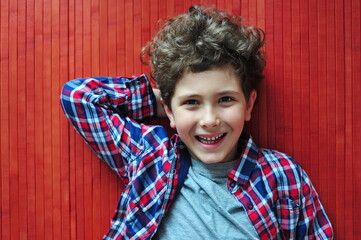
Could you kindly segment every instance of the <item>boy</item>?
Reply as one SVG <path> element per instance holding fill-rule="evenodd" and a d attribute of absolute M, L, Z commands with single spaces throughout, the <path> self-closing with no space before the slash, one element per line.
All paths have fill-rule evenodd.
<path fill-rule="evenodd" d="M 151 88 L 148 78 L 144 75 L 134 78 L 92 78 L 73 80 L 65 85 L 62 92 L 62 105 L 66 115 L 80 134 L 95 152 L 101 158 L 122 178 L 126 186 L 118 204 L 111 228 L 103 239 L 319 239 L 331 239 L 333 235 L 331 224 L 308 177 L 302 168 L 291 157 L 276 151 L 257 148 L 251 137 L 243 131 L 244 122 L 251 120 L 251 112 L 257 96 L 256 89 L 262 77 L 264 58 L 260 49 L 263 45 L 263 32 L 257 28 L 245 26 L 240 19 L 216 10 L 193 6 L 188 12 L 171 19 L 145 47 L 142 54 L 151 58 L 152 74 L 161 92 Z M 171 125 L 178 133 L 170 138 L 162 126 L 148 126 L 135 121 L 156 116 L 167 115 Z"/>

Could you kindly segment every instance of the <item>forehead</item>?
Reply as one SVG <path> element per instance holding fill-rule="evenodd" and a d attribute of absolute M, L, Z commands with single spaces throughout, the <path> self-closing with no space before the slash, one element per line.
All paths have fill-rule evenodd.
<path fill-rule="evenodd" d="M 227 66 L 223 67 L 219 67 L 204 71 L 200 72 L 195 72 L 189 71 L 185 72 L 177 82 L 175 88 L 175 95 L 185 92 L 200 92 L 215 91 L 218 89 L 224 91 L 227 89 L 230 90 L 240 90 L 241 86 L 239 77 L 236 73 L 233 67 Z"/>

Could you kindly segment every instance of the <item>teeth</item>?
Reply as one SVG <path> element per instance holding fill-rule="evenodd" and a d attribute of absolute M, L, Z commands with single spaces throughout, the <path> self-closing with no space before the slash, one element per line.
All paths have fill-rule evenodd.
<path fill-rule="evenodd" d="M 212 141 L 213 139 L 213 141 L 220 138 L 222 135 L 218 135 L 220 136 L 210 138 L 204 137 L 200 137 L 202 136 L 198 137 L 203 140 L 210 141 Z"/>
<path fill-rule="evenodd" d="M 198 139 L 203 143 L 210 144 L 214 143 L 218 140 L 224 136 L 224 134 L 221 134 L 221 135 L 214 137 L 210 138 L 199 136 Z"/>

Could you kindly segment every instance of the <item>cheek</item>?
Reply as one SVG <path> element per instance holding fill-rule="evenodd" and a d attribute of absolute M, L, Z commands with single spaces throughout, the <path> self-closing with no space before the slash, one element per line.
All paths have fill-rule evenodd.
<path fill-rule="evenodd" d="M 194 120 L 194 116 L 190 115 L 186 113 L 181 113 L 174 115 L 174 121 L 177 132 L 181 135 L 188 134 L 195 125 L 196 121 Z"/>
<path fill-rule="evenodd" d="M 244 123 L 246 119 L 245 120 L 245 115 L 241 114 L 240 113 L 239 109 L 238 112 L 233 112 L 233 114 L 228 114 L 224 116 L 227 116 L 226 120 L 225 120 L 229 126 L 230 126 L 234 129 L 243 129 Z M 235 114 L 236 113 L 238 114 Z"/>

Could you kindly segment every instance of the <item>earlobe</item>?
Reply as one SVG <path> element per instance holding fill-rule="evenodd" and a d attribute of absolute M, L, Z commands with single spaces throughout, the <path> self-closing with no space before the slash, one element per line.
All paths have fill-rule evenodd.
<path fill-rule="evenodd" d="M 167 104 L 166 104 L 162 101 L 165 112 L 170 122 L 170 124 L 171 128 L 175 129 L 176 128 L 175 121 L 172 111 L 168 106 Z"/>
<path fill-rule="evenodd" d="M 247 101 L 246 117 L 245 119 L 246 121 L 250 121 L 251 120 L 251 116 L 254 104 L 256 100 L 257 96 L 257 93 L 254 89 L 249 96 L 248 103 Z"/>

